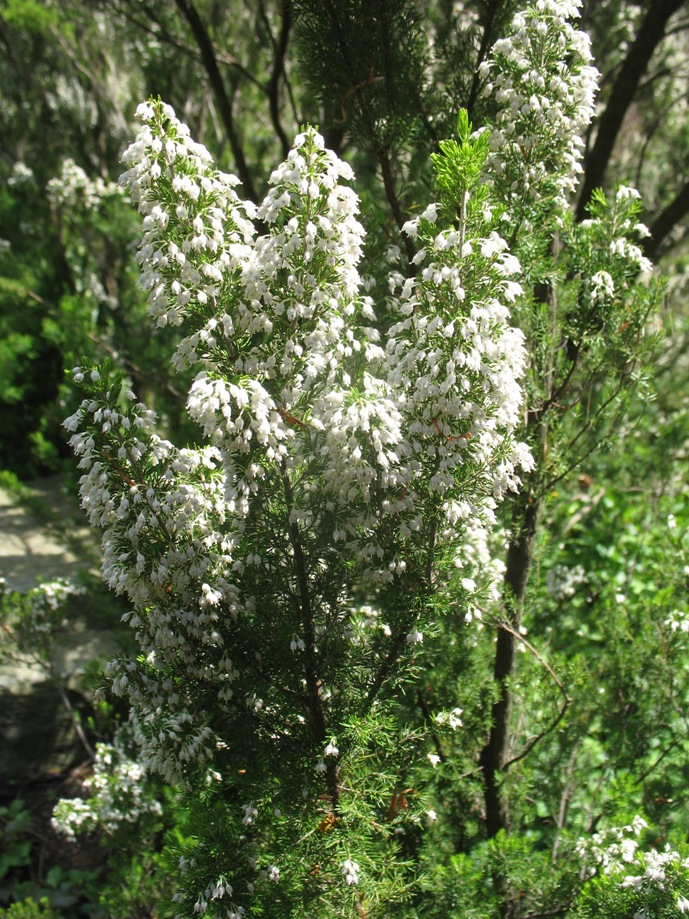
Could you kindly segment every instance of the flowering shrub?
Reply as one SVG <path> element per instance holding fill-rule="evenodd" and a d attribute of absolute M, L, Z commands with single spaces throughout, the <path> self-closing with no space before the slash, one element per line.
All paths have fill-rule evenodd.
<path fill-rule="evenodd" d="M 395 827 L 421 818 L 422 801 L 386 815 L 381 789 L 348 791 L 375 732 L 387 724 L 388 747 L 367 783 L 380 784 L 390 755 L 414 758 L 422 737 L 404 738 L 386 713 L 392 691 L 410 670 L 439 594 L 459 588 L 469 615 L 476 584 L 463 545 L 470 530 L 491 521 L 496 501 L 518 486 L 519 469 L 531 467 L 530 452 L 515 440 L 525 356 L 520 333 L 508 326 L 508 304 L 520 295 L 518 262 L 510 255 L 487 205 L 454 227 L 449 202 L 432 205 L 406 229 L 419 240 L 418 271 L 390 306 L 396 318 L 385 337 L 378 332 L 373 304 L 361 292 L 357 268 L 363 237 L 355 194 L 340 181 L 353 176 L 310 128 L 299 136 L 286 162 L 271 176 L 271 189 L 260 208 L 238 199 L 232 178 L 218 172 L 168 106 L 154 101 L 139 108 L 145 128 L 126 153 L 124 183 L 143 216 L 142 277 L 157 324 L 183 324 L 186 332 L 173 360 L 176 366 L 198 365 L 186 406 L 207 441 L 204 447 L 179 449 L 155 433 L 156 419 L 105 366 L 76 368 L 74 376 L 87 396 L 66 425 L 83 469 L 82 501 L 92 523 L 104 528 L 104 577 L 114 589 L 127 592 L 135 608 L 128 619 L 142 647 L 140 660 L 114 662 L 108 670 L 112 691 L 128 700 L 144 766 L 189 789 L 201 788 L 222 810 L 237 853 L 231 876 L 245 876 L 249 889 L 218 886 L 216 860 L 205 847 L 184 863 L 190 876 L 188 910 L 215 915 L 237 914 L 274 884 L 322 891 L 337 881 L 346 900 L 355 886 L 371 897 L 381 881 L 380 854 L 394 851 Z M 288 852 L 305 831 L 320 841 L 312 855 Z M 293 780 L 275 785 L 277 762 L 290 763 Z M 468 192 L 477 180 L 457 169 L 454 184 Z M 215 872 L 210 896 L 198 893 L 200 877 Z M 361 795 L 378 814 L 377 819 L 359 813 Z"/>
<path fill-rule="evenodd" d="M 539 0 L 518 16 L 485 63 L 483 105 L 496 108 L 494 123 L 474 132 L 465 111 L 459 114 L 456 140 L 443 141 L 432 157 L 439 197 L 402 225 L 411 264 L 406 278 L 394 267 L 375 289 L 391 291 L 386 302 L 373 302 L 358 272 L 364 239 L 351 168 L 329 151 L 314 128 L 301 131 L 258 206 L 238 196 L 238 180 L 220 171 L 169 106 L 155 99 L 138 107 L 142 130 L 124 155 L 122 183 L 144 220 L 137 257 L 156 326 L 178 326 L 182 337 L 171 359 L 177 373 L 195 372 L 185 404 L 203 445 L 179 448 L 162 436 L 160 421 L 110 365 L 83 362 L 72 373 L 85 398 L 66 424 L 82 470 L 81 499 L 92 524 L 103 529 L 104 579 L 133 604 L 125 619 L 136 633 L 141 655 L 108 665 L 109 690 L 126 701 L 142 767 L 181 788 L 191 838 L 174 849 L 181 887 L 174 897 L 179 917 L 384 915 L 411 895 L 415 840 L 439 815 L 412 777 L 447 766 L 442 739 L 463 727 L 456 686 L 438 692 L 420 724 L 410 717 L 405 698 L 435 649 L 452 656 L 490 605 L 493 619 L 504 572 L 509 622 L 499 625 L 507 664 L 495 663 L 497 693 L 511 694 L 513 662 L 533 541 L 511 552 L 513 571 L 493 556 L 498 506 L 527 479 L 528 490 L 511 516 L 511 550 L 538 518 L 544 481 L 557 472 L 558 444 L 596 434 L 597 413 L 623 390 L 654 298 L 638 293 L 637 277 L 649 267 L 635 241 L 642 234 L 635 195 L 623 185 L 611 200 L 595 197 L 589 220 L 576 226 L 566 208 L 579 168 L 581 132 L 591 119 L 595 81 L 586 39 L 569 23 L 578 6 Z M 504 735 L 480 753 L 490 837 L 506 825 L 501 774 L 507 767 L 510 702 L 494 715 L 492 730 Z M 578 583 L 565 580 L 553 588 L 565 599 Z M 523 379 L 531 390 L 524 431 Z M 562 290 L 560 306 L 539 287 Z M 552 729 L 539 726 L 527 752 Z M 499 866 L 504 838 L 491 842 Z"/>
<path fill-rule="evenodd" d="M 0 652 L 11 657 L 37 664 L 53 676 L 61 676 L 55 672 L 54 652 L 59 635 L 63 633 L 68 621 L 68 598 L 84 593 L 83 588 L 64 578 L 41 582 L 25 593 L 7 590 L 5 578 L 0 578 L 0 619 L 4 628 L 0 645 Z"/>
<path fill-rule="evenodd" d="M 645 821 L 637 815 L 629 826 L 619 829 L 612 829 L 603 834 L 594 834 L 590 840 L 581 839 L 577 847 L 579 853 L 585 860 L 587 874 L 591 879 L 584 887 L 574 915 L 584 917 L 599 917 L 645 919 L 668 919 L 689 911 L 689 856 L 672 849 L 669 844 L 661 851 L 654 850 L 642 851 L 639 846 L 638 838 L 646 827 Z"/>
<path fill-rule="evenodd" d="M 77 834 L 95 829 L 101 829 L 110 834 L 116 833 L 123 824 L 134 824 L 141 820 L 162 816 L 162 805 L 146 783 L 144 770 L 140 764 L 129 757 L 120 739 L 113 744 L 98 743 L 96 747 L 92 773 L 83 783 L 89 794 L 87 798 L 62 799 L 54 810 L 53 825 L 70 838 L 74 839 Z"/>
<path fill-rule="evenodd" d="M 589 36 L 575 27 L 574 22 L 580 16 L 580 3 L 557 0 L 538 0 L 513 16 L 507 36 L 494 43 L 491 56 L 478 69 L 485 80 L 483 95 L 498 105 L 494 129 L 490 132 L 491 164 L 495 182 L 511 205 L 512 220 L 525 221 L 524 230 L 538 229 L 535 218 L 556 210 L 567 211 L 570 194 L 575 190 L 581 172 L 582 134 L 592 119 L 598 72 L 592 64 Z"/>

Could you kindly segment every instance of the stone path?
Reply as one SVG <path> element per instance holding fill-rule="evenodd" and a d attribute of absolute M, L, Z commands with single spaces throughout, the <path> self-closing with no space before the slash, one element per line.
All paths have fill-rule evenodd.
<path fill-rule="evenodd" d="M 0 488 L 0 576 L 5 578 L 7 589 L 24 593 L 35 586 L 37 578 L 46 581 L 58 578 L 67 578 L 78 583 L 80 574 L 98 576 L 99 552 L 96 533 L 89 526 L 75 499 L 66 494 L 60 477 L 40 481 L 28 486 L 33 499 L 40 503 L 41 512 L 38 516 L 5 489 Z M 61 672 L 70 676 L 79 676 L 87 662 L 105 654 L 114 656 L 118 649 L 109 632 L 92 621 L 88 623 L 76 616 L 69 621 L 67 634 L 56 651 L 53 664 Z M 0 662 L 0 692 L 22 693 L 46 679 L 46 673 L 36 665 Z"/>
<path fill-rule="evenodd" d="M 57 521 L 53 524 L 40 521 L 5 489 L 0 488 L 0 575 L 6 579 L 8 588 L 24 592 L 35 585 L 37 575 L 46 580 L 62 577 L 74 578 L 83 570 L 97 571 L 97 541 L 75 501 L 64 493 L 62 478 L 50 478 L 32 484 L 29 488 L 45 505 L 47 512 Z"/>
<path fill-rule="evenodd" d="M 99 560 L 98 536 L 89 526 L 75 499 L 66 495 L 61 478 L 51 478 L 30 485 L 30 505 L 15 498 L 9 491 L 0 488 L 0 576 L 5 578 L 8 590 L 24 592 L 35 586 L 37 577 L 48 581 L 62 576 L 77 581 L 83 573 L 98 574 Z M 0 661 L 0 791 L 29 779 L 57 773 L 83 757 L 71 719 L 45 670 L 34 663 L 14 661 Z M 77 613 L 69 619 L 67 629 L 53 657 L 55 671 L 64 674 L 64 686 L 78 704 L 79 697 L 73 690 L 82 688 L 85 664 L 96 658 L 113 657 L 119 650 L 111 631 L 98 622 L 97 610 L 89 610 L 87 620 Z"/>

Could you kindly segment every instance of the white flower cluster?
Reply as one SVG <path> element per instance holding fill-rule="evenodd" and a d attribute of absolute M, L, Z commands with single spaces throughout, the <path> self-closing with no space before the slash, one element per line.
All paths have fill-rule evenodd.
<path fill-rule="evenodd" d="M 220 462 L 216 449 L 178 450 L 151 431 L 156 417 L 139 403 L 118 404 L 88 397 L 64 425 L 74 433 L 70 441 L 82 468 L 88 469 L 81 482 L 82 503 L 92 524 L 104 529 L 103 578 L 111 588 L 128 594 L 138 609 L 125 617 L 136 631 L 145 660 L 112 662 L 108 669 L 113 691 L 128 698 L 134 707 L 132 715 L 147 768 L 160 771 L 175 782 L 188 762 L 212 758 L 212 733 L 193 716 L 187 688 L 175 692 L 170 678 L 162 673 L 167 664 L 182 668 L 185 680 L 205 680 L 208 672 L 213 672 L 220 701 L 232 698 L 231 684 L 238 674 L 224 649 L 218 625 L 223 615 L 237 615 L 236 589 L 223 576 L 231 567 L 232 530 L 219 531 L 228 510 L 222 477 L 211 475 Z M 75 368 L 75 375 L 101 387 L 100 374 Z M 147 727 L 146 715 L 151 705 L 160 715 L 156 731 Z M 143 468 L 155 469 L 155 475 L 147 481 Z"/>
<path fill-rule="evenodd" d="M 463 30 L 469 30 L 478 33 L 481 28 L 481 23 L 478 11 L 472 6 L 460 0 L 454 0 L 452 7 L 452 16 L 457 28 Z"/>
<path fill-rule="evenodd" d="M 59 578 L 52 581 L 40 583 L 26 593 L 26 613 L 16 625 L 17 636 L 26 651 L 39 653 L 44 641 L 50 641 L 58 630 L 66 624 L 66 609 L 69 598 L 84 593 L 83 589 L 66 578 Z"/>
<path fill-rule="evenodd" d="M 418 276 L 405 282 L 397 309 L 403 318 L 392 328 L 386 351 L 390 368 L 389 383 L 399 395 L 397 402 L 407 419 L 411 474 L 416 475 L 430 465 L 434 469 L 427 486 L 442 498 L 449 497 L 444 509 L 450 524 L 473 516 L 469 506 L 451 499 L 461 468 L 491 469 L 489 491 L 498 499 L 518 485 L 515 468 L 531 468 L 532 460 L 525 445 L 513 445 L 501 463 L 493 462 L 509 433 L 518 423 L 522 395 L 518 382 L 524 371 L 526 356 L 521 332 L 507 325 L 510 304 L 521 294 L 518 261 L 507 252 L 507 243 L 494 232 L 472 239 L 459 228 L 430 233 L 437 211 L 432 205 L 419 220 L 405 225 L 409 235 L 418 235 L 420 223 L 425 225 L 422 237 L 425 244 L 414 260 L 422 267 Z M 467 285 L 471 291 L 471 302 L 464 307 Z"/>
<path fill-rule="evenodd" d="M 212 168 L 209 152 L 191 139 L 187 126 L 179 122 L 170 106 L 146 104 L 140 105 L 136 115 L 144 121 L 144 128 L 123 155 L 123 162 L 130 167 L 120 178 L 120 183 L 127 191 L 143 217 L 144 233 L 138 256 L 142 267 L 141 286 L 148 291 L 151 314 L 160 326 L 182 323 L 184 311 L 199 310 L 217 319 L 215 326 L 197 331 L 198 338 L 187 340 L 180 346 L 179 361 L 196 359 L 196 348 L 212 348 L 218 335 L 232 335 L 234 329 L 223 324 L 224 314 L 216 308 L 222 287 L 237 265 L 254 230 L 246 213 L 253 214 L 250 204 L 242 208 L 234 187 L 239 181 Z"/>
<path fill-rule="evenodd" d="M 671 631 L 674 632 L 680 631 L 685 633 L 689 632 L 689 615 L 686 611 L 678 609 L 670 611 L 668 618 L 664 619 L 664 624 L 670 627 Z"/>
<path fill-rule="evenodd" d="M 672 850 L 668 844 L 662 853 L 655 850 L 639 853 L 638 858 L 641 862 L 644 870 L 642 875 L 626 875 L 620 882 L 622 888 L 631 888 L 638 893 L 647 891 L 653 887 L 663 890 L 668 880 L 668 869 L 675 867 L 689 868 L 689 858 L 683 858 L 677 851 Z"/>
<path fill-rule="evenodd" d="M 343 864 L 342 869 L 342 875 L 344 876 L 345 882 L 349 885 L 357 885 L 359 881 L 359 877 L 360 867 L 357 862 L 350 859 L 346 859 Z"/>
<path fill-rule="evenodd" d="M 646 822 L 638 815 L 633 818 L 632 823 L 620 828 L 611 828 L 595 834 L 590 838 L 582 837 L 577 842 L 576 851 L 586 866 L 587 875 L 591 876 L 599 872 L 606 874 L 611 874 L 627 870 L 626 867 L 633 862 L 639 846 L 638 838 L 647 827 Z"/>
<path fill-rule="evenodd" d="M 489 208 L 481 221 L 461 229 L 438 229 L 436 205 L 406 229 L 421 240 L 418 277 L 407 280 L 392 306 L 396 320 L 386 341 L 380 343 L 371 302 L 360 294 L 359 262 L 363 239 L 355 194 L 341 182 L 352 174 L 311 129 L 298 136 L 286 161 L 272 174 L 270 191 L 259 208 L 238 199 L 235 179 L 220 173 L 167 105 L 152 102 L 138 109 L 145 126 L 124 157 L 128 169 L 121 178 L 144 218 L 144 237 L 138 255 L 154 319 L 160 324 L 184 322 L 187 335 L 177 351 L 176 363 L 201 365 L 186 405 L 209 443 L 205 448 L 180 450 L 155 433 L 156 417 L 108 375 L 94 368 L 75 368 L 74 377 L 88 395 L 66 425 L 83 470 L 81 499 L 92 523 L 104 529 L 104 578 L 112 588 L 128 594 L 136 609 L 127 617 L 142 647 L 140 661 L 116 661 L 109 670 L 113 691 L 128 698 L 146 766 L 180 782 L 193 764 L 207 774 L 222 738 L 211 723 L 220 706 L 225 726 L 242 700 L 249 717 L 279 725 L 285 703 L 265 682 L 259 692 L 247 649 L 237 650 L 238 635 L 264 633 L 266 640 L 278 640 L 265 610 L 284 621 L 289 665 L 298 674 L 338 634 L 356 654 L 356 643 L 347 639 L 351 600 L 344 583 L 423 587 L 430 545 L 450 557 L 450 574 L 460 567 L 463 593 L 470 598 L 478 582 L 495 578 L 485 535 L 497 501 L 519 485 L 519 470 L 532 468 L 528 448 L 512 440 L 519 418 L 525 355 L 521 333 L 509 327 L 509 306 L 519 294 L 519 265 L 493 227 Z M 298 548 L 304 538 L 321 547 L 306 563 L 312 597 L 312 634 L 293 610 Z M 327 567 L 343 586 L 323 600 L 322 570 Z M 421 642 L 422 632 L 411 619 L 398 627 L 411 645 Z M 482 536 L 470 552 L 465 536 L 475 531 Z M 262 535 L 256 531 L 257 520 L 268 523 Z M 388 645 L 401 636 L 383 633 Z"/>
<path fill-rule="evenodd" d="M 460 707 L 456 707 L 450 711 L 440 712 L 434 717 L 437 724 L 445 726 L 446 725 L 453 731 L 462 726 L 462 722 L 460 717 L 463 711 Z"/>
<path fill-rule="evenodd" d="M 96 747 L 96 754 L 92 774 L 83 783 L 89 794 L 88 798 L 61 799 L 55 807 L 52 822 L 54 827 L 71 839 L 75 838 L 78 834 L 100 828 L 107 833 L 114 833 L 124 825 L 136 823 L 143 818 L 162 815 L 162 807 L 145 782 L 145 773 L 141 764 L 131 759 L 118 744 L 112 745 L 100 743 Z"/>
<path fill-rule="evenodd" d="M 227 903 L 218 902 L 226 895 L 231 897 L 233 890 L 232 886 L 227 884 L 222 877 L 214 884 L 208 885 L 202 894 L 200 894 L 193 907 L 193 913 L 202 916 L 206 915 L 223 919 L 243 919 L 246 915 L 246 909 L 231 902 Z"/>
<path fill-rule="evenodd" d="M 63 161 L 59 176 L 50 180 L 47 185 L 47 192 L 49 200 L 56 209 L 69 208 L 75 208 L 78 204 L 89 210 L 96 210 L 106 199 L 121 195 L 123 191 L 116 182 L 106 182 L 101 176 L 91 179 L 83 169 L 69 157 Z"/>
<path fill-rule="evenodd" d="M 592 120 L 598 73 L 591 63 L 590 41 L 586 33 L 577 30 L 571 22 L 580 16 L 581 0 L 537 0 L 515 14 L 508 35 L 494 44 L 490 58 L 480 66 L 485 80 L 484 95 L 493 98 L 498 107 L 495 125 L 490 138 L 492 153 L 489 163 L 495 172 L 507 199 L 516 203 L 529 195 L 535 203 L 542 197 L 554 197 L 566 208 L 568 194 L 575 189 L 577 175 L 581 173 L 582 131 Z"/>
<path fill-rule="evenodd" d="M 12 187 L 19 186 L 30 182 L 34 180 L 34 171 L 22 161 L 16 161 L 13 165 L 11 173 L 7 180 L 7 186 Z"/>
<path fill-rule="evenodd" d="M 83 594 L 85 590 L 66 578 L 59 578 L 52 581 L 40 583 L 29 592 L 31 606 L 38 611 L 46 607 L 54 613 L 63 607 L 68 597 Z"/>
<path fill-rule="evenodd" d="M 630 238 L 634 237 L 642 239 L 650 235 L 648 228 L 643 224 L 636 221 L 637 215 L 642 208 L 641 203 L 641 196 L 637 189 L 623 185 L 619 185 L 616 190 L 615 197 L 616 221 L 618 236 L 609 244 L 610 256 L 620 258 L 633 269 L 643 274 L 649 274 L 653 269 L 653 263 L 644 256 L 640 247 L 634 243 L 630 242 Z"/>
<path fill-rule="evenodd" d="M 600 192 L 595 195 L 590 207 L 590 217 L 580 222 L 574 232 L 579 238 L 584 259 L 577 267 L 581 275 L 587 279 L 589 300 L 597 316 L 612 323 L 610 330 L 617 334 L 627 328 L 629 316 L 626 304 L 630 287 L 636 283 L 640 274 L 646 280 L 653 270 L 653 265 L 636 242 L 648 235 L 648 229 L 637 220 L 642 208 L 639 192 L 635 189 L 621 184 L 607 201 Z"/>
<path fill-rule="evenodd" d="M 572 598 L 580 586 L 587 582 L 587 575 L 581 564 L 571 567 L 559 564 L 552 567 L 546 575 L 546 588 L 548 593 L 554 600 L 561 601 Z"/>
<path fill-rule="evenodd" d="M 458 553 L 468 548 L 467 531 L 481 526 L 491 515 L 494 502 L 519 486 L 518 469 L 530 470 L 533 461 L 525 445 L 512 442 L 510 435 L 518 423 L 521 392 L 518 381 L 524 371 L 525 355 L 521 332 L 508 326 L 508 306 L 522 291 L 515 278 L 519 272 L 518 261 L 506 252 L 507 245 L 494 231 L 463 233 L 458 229 L 436 230 L 437 206 L 431 204 L 422 217 L 405 225 L 405 233 L 424 242 L 414 261 L 422 267 L 417 277 L 408 279 L 390 306 L 399 319 L 390 330 L 383 355 L 372 342 L 367 346 L 368 371 L 357 392 L 333 379 L 316 407 L 321 411 L 330 461 L 324 484 L 340 506 L 349 507 L 334 535 L 350 552 L 371 557 L 370 578 L 380 583 L 390 582 L 408 562 L 398 556 L 384 568 L 374 563 L 384 552 L 372 539 L 363 547 L 359 535 L 375 532 L 374 518 L 382 514 L 395 520 L 401 539 L 411 546 L 425 541 L 432 506 L 440 506 L 442 523 L 437 539 L 456 544 Z M 470 303 L 465 303 L 467 287 L 471 290 Z"/>
<path fill-rule="evenodd" d="M 220 875 L 215 875 L 202 892 L 196 896 L 192 909 L 194 914 L 211 916 L 215 919 L 241 919 L 246 916 L 246 910 L 230 900 L 235 890 L 225 874 L 221 873 Z M 182 876 L 198 866 L 195 858 L 179 857 L 179 868 Z M 184 903 L 186 898 L 184 892 L 178 892 L 171 897 L 174 903 Z"/>

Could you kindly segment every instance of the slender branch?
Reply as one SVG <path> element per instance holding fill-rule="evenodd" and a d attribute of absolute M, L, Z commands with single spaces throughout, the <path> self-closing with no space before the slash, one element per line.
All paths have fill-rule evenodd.
<path fill-rule="evenodd" d="M 406 641 L 405 630 L 402 628 L 394 638 L 387 654 L 371 684 L 367 696 L 367 703 L 369 707 L 377 695 L 384 682 L 401 653 Z"/>
<path fill-rule="evenodd" d="M 114 13 L 122 18 L 136 29 L 151 37 L 156 41 L 168 45 L 185 56 L 195 60 L 198 58 L 198 50 L 191 47 L 171 34 L 156 17 L 155 10 L 146 4 L 142 4 L 141 8 L 146 14 L 142 19 L 131 13 L 127 3 L 118 3 L 117 0 L 113 0 L 108 4 Z M 154 22 L 155 28 L 150 24 Z"/>
<path fill-rule="evenodd" d="M 431 589 L 433 574 L 433 566 L 435 558 L 435 549 L 438 525 L 438 520 L 435 516 L 429 527 L 428 544 L 428 551 L 425 570 L 425 577 L 427 589 Z"/>
<path fill-rule="evenodd" d="M 187 57 L 198 61 L 198 48 L 191 47 L 168 32 L 156 17 L 156 10 L 147 5 L 142 7 L 147 13 L 146 18 L 139 18 L 129 12 L 126 4 L 111 2 L 110 6 L 113 11 L 139 30 L 153 37 L 156 41 L 165 43 Z M 221 63 L 231 67 L 239 73 L 248 81 L 265 93 L 265 88 L 259 79 L 242 65 L 237 59 L 222 49 L 214 48 L 216 59 Z M 157 28 L 152 28 L 150 22 L 156 23 Z"/>
<path fill-rule="evenodd" d="M 367 704 L 371 704 L 400 655 L 406 643 L 406 634 L 407 624 L 394 636 L 388 652 L 370 686 L 367 696 Z M 435 546 L 437 537 L 438 522 L 436 516 L 429 525 L 428 538 L 428 552 L 424 572 L 425 583 L 426 589 L 430 592 L 432 582 Z"/>
<path fill-rule="evenodd" d="M 391 52 L 391 39 L 388 24 L 388 18 L 384 5 L 379 2 L 378 19 L 380 28 L 383 57 L 384 81 L 387 105 L 390 111 L 394 111 L 395 93 L 395 75 L 393 71 L 393 56 Z M 406 219 L 395 190 L 388 148 L 380 150 L 379 157 L 386 195 L 390 204 L 397 227 L 401 231 Z M 407 235 L 402 233 L 407 259 L 411 266 L 415 253 L 413 243 Z"/>
<path fill-rule="evenodd" d="M 326 737 L 325 721 L 321 701 L 315 663 L 316 638 L 307 565 L 298 524 L 290 519 L 294 504 L 294 496 L 289 476 L 285 468 L 282 469 L 282 477 L 288 520 L 288 534 L 293 553 L 299 594 L 298 599 L 305 646 L 304 651 L 306 686 L 308 699 L 307 708 L 315 738 L 319 742 L 324 742 Z"/>
<path fill-rule="evenodd" d="M 127 119 L 119 106 L 114 95 L 109 95 L 104 88 L 103 80 L 98 78 L 84 63 L 77 58 L 75 51 L 71 48 L 62 34 L 59 30 L 52 27 L 48 30 L 51 35 L 60 46 L 68 59 L 77 71 L 87 78 L 95 94 L 105 101 L 113 110 L 121 128 L 127 129 Z"/>
<path fill-rule="evenodd" d="M 442 763 L 447 762 L 447 757 L 441 744 L 440 739 L 435 731 L 430 726 L 429 731 L 438 755 Z M 430 711 L 420 690 L 417 692 L 417 701 L 426 722 L 431 726 L 433 723 Z"/>
<path fill-rule="evenodd" d="M 502 829 L 508 829 L 508 804 L 501 790 L 499 777 L 506 763 L 510 737 L 509 730 L 513 699 L 510 681 L 516 665 L 516 633 L 521 622 L 528 579 L 532 562 L 541 503 L 540 499 L 527 495 L 522 496 L 515 514 L 515 533 L 508 548 L 505 578 L 506 610 L 509 621 L 498 626 L 494 671 L 493 675 L 499 694 L 492 708 L 492 723 L 488 741 L 481 752 L 479 761 L 484 774 L 484 788 L 487 833 L 491 839 Z"/>
<path fill-rule="evenodd" d="M 648 258 L 657 259 L 661 245 L 671 233 L 675 227 L 689 212 L 689 180 L 684 185 L 672 200 L 656 218 L 649 228 L 651 234 L 643 242 L 643 250 Z"/>
<path fill-rule="evenodd" d="M 389 155 L 387 151 L 379 151 L 379 160 L 385 190 L 388 201 L 391 207 L 394 219 L 397 226 L 400 231 L 405 222 L 405 216 L 402 211 L 400 203 L 396 193 Z M 411 239 L 406 233 L 401 233 L 402 238 L 408 263 L 413 268 L 412 261 L 415 255 L 415 250 Z"/>
<path fill-rule="evenodd" d="M 524 919 L 548 919 L 551 917 L 559 916 L 565 914 L 570 908 L 571 904 L 570 904 L 548 911 L 537 913 L 530 913 L 525 916 Z"/>
<path fill-rule="evenodd" d="M 385 6 L 385 0 L 376 0 L 377 10 L 377 14 L 376 18 L 379 25 L 379 31 L 381 36 L 381 40 L 383 61 L 384 83 L 386 95 L 386 100 L 389 110 L 393 112 L 395 97 L 395 83 L 393 69 L 393 58 L 391 52 L 391 44 L 390 31 L 388 27 L 388 18 Z"/>
<path fill-rule="evenodd" d="M 576 444 L 595 424 L 622 391 L 626 381 L 633 372 L 634 367 L 630 367 L 621 374 L 619 381 L 608 396 L 595 411 L 593 415 L 589 414 L 584 423 L 566 445 L 567 456 L 572 453 Z M 582 458 L 574 460 L 565 471 L 552 479 L 547 484 L 547 489 L 551 488 L 578 465 Z M 589 455 L 592 450 L 586 449 L 585 456 Z M 592 388 L 589 392 L 589 398 L 592 394 Z M 583 397 L 583 392 L 579 397 L 580 401 Z M 587 411 L 591 409 L 590 402 Z"/>
<path fill-rule="evenodd" d="M 59 681 L 56 680 L 56 685 L 62 702 L 68 712 L 73 724 L 75 731 L 87 754 L 93 762 L 95 759 L 95 753 L 89 742 L 81 725 L 77 714 L 67 695 L 66 691 Z"/>
<path fill-rule="evenodd" d="M 550 666 L 532 645 L 520 634 L 502 621 L 499 626 L 508 631 L 517 639 L 522 642 L 548 672 L 562 694 L 564 699 L 563 707 L 549 727 L 545 729 L 532 739 L 522 751 L 504 763 L 502 769 L 504 773 L 513 765 L 527 756 L 541 740 L 553 731 L 560 722 L 572 701 L 561 682 Z"/>
<path fill-rule="evenodd" d="M 477 58 L 475 63 L 472 84 L 466 106 L 467 111 L 471 120 L 474 107 L 478 96 L 479 84 L 479 69 L 480 65 L 486 58 L 493 36 L 493 32 L 496 16 L 503 0 L 493 0 L 487 4 L 486 11 L 486 16 L 482 38 Z"/>
<path fill-rule="evenodd" d="M 569 698 L 563 685 L 551 667 L 532 644 L 521 634 L 513 629 L 504 621 L 500 620 L 498 624 L 501 628 L 505 629 L 509 632 L 527 648 L 531 653 L 547 671 L 561 692 L 569 704 L 572 700 Z"/>
<path fill-rule="evenodd" d="M 273 36 L 263 2 L 259 2 L 259 10 L 274 50 L 274 59 L 272 72 L 266 87 L 269 103 L 271 119 L 276 133 L 281 144 L 284 158 L 289 153 L 290 143 L 281 123 L 279 101 L 279 85 L 280 79 L 284 74 L 284 63 L 292 25 L 291 8 L 291 0 L 282 0 L 282 19 L 279 38 L 277 43 Z"/>
<path fill-rule="evenodd" d="M 238 174 L 247 195 L 255 203 L 258 199 L 235 125 L 232 100 L 228 94 L 218 66 L 218 61 L 209 35 L 194 5 L 192 0 L 175 0 L 176 6 L 189 25 L 199 48 L 200 55 L 218 106 L 220 116 L 231 147 Z"/>
<path fill-rule="evenodd" d="M 214 45 L 216 58 L 219 62 L 232 68 L 244 78 L 258 89 L 265 93 L 266 89 L 263 83 L 234 57 L 223 50 Z"/>
<path fill-rule="evenodd" d="M 574 790 L 574 774 L 581 743 L 579 739 L 575 744 L 570 755 L 566 770 L 566 779 L 561 797 L 556 824 L 557 830 L 552 851 L 552 860 L 555 861 L 557 857 L 560 845 L 562 831 L 565 825 L 569 803 Z"/>
<path fill-rule="evenodd" d="M 396 225 L 400 231 L 406 220 L 397 195 L 391 166 L 389 146 L 381 143 L 378 139 L 374 121 L 366 101 L 365 88 L 382 79 L 371 73 L 362 83 L 358 78 L 339 16 L 341 9 L 333 0 L 323 0 L 339 45 L 343 60 L 350 74 L 351 83 L 356 91 L 362 117 L 368 138 L 379 161 L 386 196 L 391 208 Z M 407 259 L 411 267 L 415 251 L 411 239 L 402 234 Z"/>
<path fill-rule="evenodd" d="M 306 687 L 307 691 L 307 712 L 314 737 L 319 744 L 324 744 L 326 737 L 326 726 L 320 691 L 321 685 L 317 677 L 315 657 L 316 637 L 307 566 L 298 524 L 290 519 L 294 503 L 292 488 L 289 476 L 283 464 L 282 476 L 288 519 L 288 533 L 294 555 L 305 645 L 304 652 Z M 340 795 L 340 788 L 338 783 L 339 773 L 337 762 L 333 759 L 329 759 L 326 769 L 326 779 L 333 809 L 337 808 Z"/>
<path fill-rule="evenodd" d="M 660 755 L 650 767 L 644 772 L 641 775 L 637 780 L 635 784 L 639 787 L 646 780 L 670 752 L 678 746 L 684 743 L 684 738 L 678 738 L 673 741 L 670 744 Z"/>
<path fill-rule="evenodd" d="M 2 657 L 3 661 L 8 660 L 26 666 L 36 665 L 42 669 L 50 681 L 56 688 L 63 704 L 69 715 L 76 733 L 90 760 L 95 761 L 95 753 L 87 738 L 79 720 L 78 716 L 65 690 L 62 676 L 57 672 L 53 658 L 52 644 L 48 646 L 45 651 L 47 658 L 43 656 L 33 643 L 25 652 L 21 641 L 17 638 L 14 630 L 4 622 L 3 629 L 20 652 L 4 651 Z"/>

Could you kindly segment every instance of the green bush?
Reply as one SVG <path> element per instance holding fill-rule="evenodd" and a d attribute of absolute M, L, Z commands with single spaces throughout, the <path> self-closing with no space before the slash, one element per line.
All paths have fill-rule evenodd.
<path fill-rule="evenodd" d="M 50 907 L 48 900 L 44 898 L 37 903 L 29 897 L 28 899 L 20 903 L 13 904 L 6 909 L 0 907 L 0 919 L 60 919 L 61 915 Z"/>

